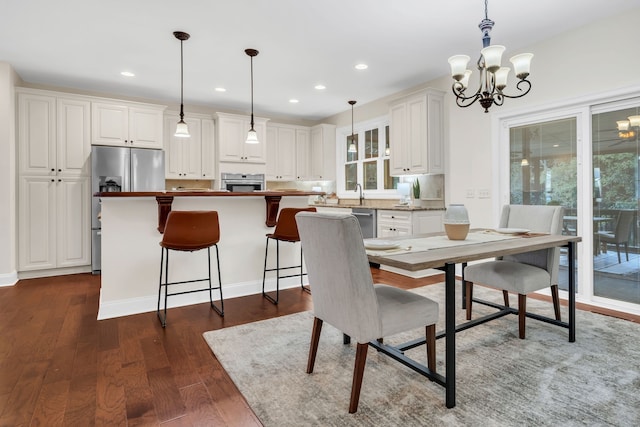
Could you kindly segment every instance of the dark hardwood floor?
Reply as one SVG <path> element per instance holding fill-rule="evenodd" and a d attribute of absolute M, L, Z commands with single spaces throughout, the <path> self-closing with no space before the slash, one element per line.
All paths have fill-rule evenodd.
<path fill-rule="evenodd" d="M 38 279 L 22 280 L 14 287 L 0 288 L 0 426 L 185 426 L 257 426 L 261 424 L 204 341 L 203 332 L 311 309 L 311 297 L 299 289 L 286 290 L 281 293 L 279 306 L 275 306 L 258 295 L 225 300 L 225 318 L 221 318 L 205 304 L 169 309 L 167 329 L 162 329 L 154 312 L 100 321 L 96 321 L 101 277 L 81 274 Z M 442 274 L 419 280 L 373 269 L 374 280 L 406 288 L 412 288 L 443 281 Z M 639 321 L 638 316 L 626 316 L 630 320 Z"/>

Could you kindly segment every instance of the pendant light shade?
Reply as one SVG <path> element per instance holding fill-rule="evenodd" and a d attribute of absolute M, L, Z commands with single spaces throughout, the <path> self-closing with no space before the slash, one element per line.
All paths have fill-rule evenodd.
<path fill-rule="evenodd" d="M 190 34 L 181 31 L 177 31 L 172 34 L 180 41 L 180 55 L 181 69 L 180 73 L 181 77 L 181 88 L 180 111 L 180 119 L 176 127 L 176 131 L 174 136 L 179 137 L 190 137 L 188 126 L 184 120 L 183 95 L 183 41 L 190 39 Z"/>
<path fill-rule="evenodd" d="M 253 100 L 253 58 L 259 54 L 258 50 L 252 49 L 246 49 L 245 52 L 250 58 L 251 62 L 251 116 L 250 129 L 248 132 L 247 137 L 245 142 L 248 144 L 258 144 L 259 142 L 257 135 L 257 133 L 254 128 Z"/>
<path fill-rule="evenodd" d="M 352 113 L 352 126 L 351 141 L 348 147 L 347 153 L 357 153 L 357 147 L 355 142 L 354 125 L 354 117 L 353 113 L 354 105 L 355 105 L 357 101 L 353 100 L 351 100 L 347 102 L 351 105 Z"/>

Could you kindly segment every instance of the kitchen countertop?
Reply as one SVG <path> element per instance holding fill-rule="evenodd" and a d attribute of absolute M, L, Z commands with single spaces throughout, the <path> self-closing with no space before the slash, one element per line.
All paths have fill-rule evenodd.
<path fill-rule="evenodd" d="M 174 191 L 165 191 L 133 192 L 99 192 L 94 194 L 95 197 L 268 197 L 291 196 L 313 196 L 324 195 L 327 193 L 321 192 L 293 191 L 280 191 L 274 190 L 247 192 L 235 192 L 215 190 L 183 191 L 178 190 Z"/>
<path fill-rule="evenodd" d="M 379 210 L 390 210 L 413 211 L 444 211 L 446 207 L 429 207 L 425 206 L 403 205 L 375 204 L 358 205 L 356 204 L 334 204 L 321 203 L 317 204 L 310 204 L 309 206 L 321 207 L 336 208 L 361 208 Z"/>

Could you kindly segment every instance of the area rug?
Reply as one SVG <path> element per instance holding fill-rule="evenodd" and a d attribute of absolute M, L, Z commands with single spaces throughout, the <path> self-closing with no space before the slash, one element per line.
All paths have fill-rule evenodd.
<path fill-rule="evenodd" d="M 328 324 L 324 325 L 313 375 L 305 374 L 312 322 L 312 312 L 305 312 L 205 333 L 206 341 L 265 426 L 598 426 L 640 426 L 640 324 L 578 310 L 576 343 L 568 343 L 567 329 L 527 318 L 527 338 L 521 341 L 517 336 L 517 316 L 510 315 L 457 334 L 457 406 L 448 410 L 444 403 L 444 389 L 371 348 L 368 354 L 358 412 L 348 415 L 355 345 L 342 345 L 342 334 Z M 437 329 L 443 329 L 444 284 L 422 287 L 414 291 L 440 302 L 441 319 Z M 552 315 L 552 303 L 528 299 L 528 311 Z M 476 297 L 497 301 L 502 299 L 501 292 L 475 286 Z M 398 343 L 422 336 L 421 330 L 385 338 L 386 343 Z M 438 340 L 437 371 L 444 373 L 444 340 Z M 409 356 L 426 365 L 425 347 L 420 347 L 406 352 Z M 474 317 L 493 309 L 474 304 Z M 460 323 L 464 318 L 464 310 L 457 310 Z"/>

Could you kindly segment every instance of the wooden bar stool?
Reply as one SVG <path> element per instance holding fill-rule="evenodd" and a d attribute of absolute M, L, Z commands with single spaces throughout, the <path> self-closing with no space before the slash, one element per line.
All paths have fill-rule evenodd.
<path fill-rule="evenodd" d="M 284 208 L 280 211 L 275 228 L 274 232 L 266 235 L 267 239 L 266 244 L 263 276 L 262 291 L 262 295 L 274 304 L 278 304 L 279 294 L 279 283 L 280 279 L 292 277 L 300 277 L 300 284 L 302 289 L 310 293 L 310 288 L 303 286 L 303 276 L 307 275 L 303 271 L 303 258 L 302 247 L 300 247 L 300 264 L 287 267 L 280 267 L 279 246 L 280 241 L 295 243 L 300 241 L 295 215 L 299 212 L 305 211 L 310 212 L 316 212 L 316 208 Z M 265 292 L 266 273 L 276 271 L 276 285 L 275 298 Z M 271 269 L 267 269 L 269 239 L 276 240 L 276 267 Z M 280 274 L 280 270 L 294 269 L 295 268 L 300 268 L 300 273 L 282 276 Z"/>
<path fill-rule="evenodd" d="M 218 215 L 217 211 L 171 211 L 168 215 L 161 244 L 161 261 L 157 311 L 157 315 L 164 329 L 166 325 L 167 309 L 167 300 L 169 296 L 205 291 L 209 290 L 210 302 L 211 306 L 220 316 L 224 316 L 224 306 L 222 292 L 220 270 L 220 264 L 217 244 L 220 237 Z M 207 248 L 208 272 L 208 277 L 200 279 L 174 282 L 169 282 L 169 250 L 188 252 L 198 251 Z M 171 293 L 169 291 L 169 286 L 196 282 L 208 282 L 208 287 Z M 211 277 L 211 254 L 210 248 L 215 245 L 218 276 L 218 286 L 213 287 Z M 216 288 L 220 293 L 220 309 L 213 302 L 213 292 Z M 164 314 L 161 315 L 160 310 L 161 296 L 164 287 Z"/>

